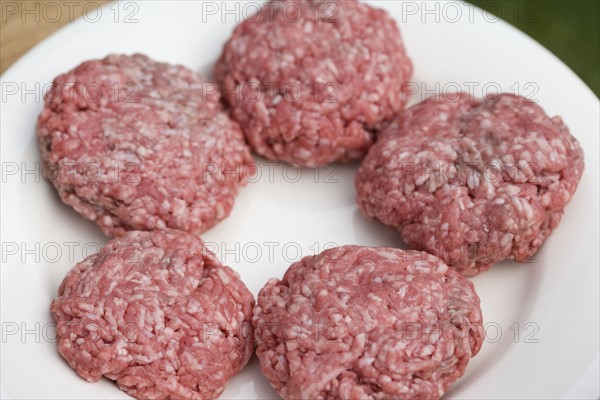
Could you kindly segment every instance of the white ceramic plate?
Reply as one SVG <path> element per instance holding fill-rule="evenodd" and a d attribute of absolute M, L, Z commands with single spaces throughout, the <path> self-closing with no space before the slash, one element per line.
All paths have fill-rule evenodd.
<path fill-rule="evenodd" d="M 448 398 L 536 398 L 599 397 L 599 252 L 598 140 L 600 115 L 598 99 L 564 64 L 527 36 L 476 8 L 459 3 L 385 1 L 376 5 L 386 9 L 398 20 L 416 69 L 414 102 L 433 93 L 470 88 L 478 97 L 499 90 L 517 92 L 538 100 L 550 115 L 561 114 L 586 151 L 586 171 L 562 222 L 531 263 L 519 265 L 508 261 L 473 279 L 481 298 L 488 338 L 480 354 L 472 360 L 464 377 L 451 388 Z M 73 264 L 107 241 L 97 228 L 60 202 L 51 185 L 40 178 L 34 126 L 42 105 L 41 93 L 53 77 L 87 59 L 102 57 L 111 52 L 143 52 L 158 60 L 180 63 L 207 75 L 236 22 L 257 8 L 255 3 L 183 1 L 122 2 L 99 10 L 91 6 L 87 19 L 78 20 L 38 45 L 2 76 L 1 130 L 2 150 L 1 386 L 3 398 L 107 399 L 128 397 L 107 379 L 93 385 L 80 379 L 56 353 L 53 328 L 48 308 L 63 277 Z M 315 172 L 262 164 L 260 179 L 242 190 L 231 217 L 202 237 L 213 244 L 219 258 L 236 269 L 255 295 L 269 277 L 281 276 L 291 261 L 324 248 L 327 244 L 398 245 L 399 237 L 390 229 L 365 219 L 357 210 L 352 179 L 356 166 L 322 169 L 316 177 Z M 222 398 L 269 399 L 278 397 L 261 374 L 256 359 L 230 382 Z"/>

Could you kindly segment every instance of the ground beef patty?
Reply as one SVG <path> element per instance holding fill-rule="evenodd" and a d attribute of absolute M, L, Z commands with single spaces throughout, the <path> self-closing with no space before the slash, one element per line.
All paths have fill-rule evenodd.
<path fill-rule="evenodd" d="M 395 122 L 388 127 L 363 162 L 356 176 L 358 204 L 367 215 L 397 228 L 408 246 L 433 253 L 464 274 L 473 275 L 504 259 L 525 260 L 536 252 L 562 218 L 564 208 L 572 196 L 584 170 L 583 151 L 560 117 L 549 118 L 538 105 L 521 97 L 505 94 L 481 101 L 472 100 L 466 93 L 437 98 L 431 98 L 401 113 Z"/>
<path fill-rule="evenodd" d="M 254 298 L 237 274 L 227 266 L 223 266 L 196 235 L 174 230 L 148 232 L 131 231 L 111 241 L 98 253 L 87 258 L 78 264 L 67 274 L 51 307 L 52 314 L 57 324 L 58 350 L 79 375 L 90 382 L 99 380 L 103 376 L 116 381 L 120 388 L 136 398 L 145 399 L 183 398 L 188 399 L 211 399 L 219 396 L 228 380 L 246 364 L 254 350 L 251 320 Z"/>
<path fill-rule="evenodd" d="M 384 248 L 346 246 L 326 251 L 316 256 L 307 257 L 292 265 L 281 280 L 271 279 L 260 292 L 253 318 L 257 343 L 257 353 L 262 370 L 278 393 L 285 399 L 389 399 L 440 398 L 449 385 L 463 374 L 470 358 L 478 353 L 483 341 L 482 318 L 479 299 L 471 283 L 436 257 L 423 252 Z"/>
<path fill-rule="evenodd" d="M 251 157 L 238 125 L 222 111 L 218 94 L 207 95 L 214 90 L 205 90 L 206 82 L 185 67 L 158 63 L 142 55 L 127 56 L 112 55 L 103 59 L 85 62 L 73 70 L 56 78 L 46 98 L 45 107 L 38 120 L 38 135 L 47 178 L 54 184 L 64 202 L 89 219 L 97 223 L 108 236 L 118 236 L 129 230 L 145 230 L 175 228 L 197 233 L 205 231 L 230 213 L 238 187 L 253 170 Z"/>
<path fill-rule="evenodd" d="M 224 99 L 233 107 L 232 116 L 240 123 L 249 142 L 255 152 L 272 160 L 281 160 L 301 166 L 313 167 L 337 161 L 348 161 L 362 158 L 374 140 L 375 132 L 385 120 L 392 118 L 404 106 L 403 84 L 411 77 L 412 65 L 406 54 L 396 22 L 386 12 L 352 0 L 335 0 L 327 1 L 301 0 L 273 1 L 268 3 L 256 14 L 239 25 L 226 45 L 215 69 L 215 77 L 224 85 Z"/>

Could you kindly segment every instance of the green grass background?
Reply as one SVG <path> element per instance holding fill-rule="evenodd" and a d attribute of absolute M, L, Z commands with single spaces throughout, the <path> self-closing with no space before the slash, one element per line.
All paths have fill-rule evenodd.
<path fill-rule="evenodd" d="M 551 51 L 573 70 L 592 90 L 600 98 L 600 0 L 498 0 L 494 1 L 472 0 L 469 2 L 498 16 L 527 34 Z"/>

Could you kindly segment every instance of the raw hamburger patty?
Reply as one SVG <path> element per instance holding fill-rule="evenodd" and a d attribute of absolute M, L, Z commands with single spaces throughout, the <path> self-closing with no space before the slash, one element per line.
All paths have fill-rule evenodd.
<path fill-rule="evenodd" d="M 250 320 L 254 303 L 253 297 L 237 274 L 227 266 L 223 266 L 196 235 L 174 230 L 148 232 L 132 231 L 111 241 L 98 253 L 77 264 L 66 276 L 59 289 L 58 298 L 53 301 L 51 311 L 57 324 L 58 350 L 79 375 L 90 382 L 99 380 L 103 376 L 116 381 L 120 388 L 138 399 L 161 399 L 168 398 L 211 399 L 219 396 L 228 380 L 246 364 L 253 352 L 254 344 Z"/>
<path fill-rule="evenodd" d="M 537 104 L 520 97 L 507 94 L 476 102 L 463 93 L 440 100 L 431 98 L 405 111 L 385 130 L 360 167 L 355 179 L 359 205 L 366 214 L 398 229 L 407 245 L 439 256 L 452 267 L 467 275 L 473 275 L 504 259 L 523 261 L 535 253 L 557 225 L 580 180 L 584 167 L 582 148 L 559 117 L 549 118 Z"/>
<path fill-rule="evenodd" d="M 140 54 L 131 56 L 111 55 L 104 59 L 85 62 L 73 70 L 56 78 L 46 98 L 45 107 L 38 120 L 38 136 L 43 160 L 50 179 L 58 191 L 63 201 L 87 218 L 97 223 L 108 236 L 118 236 L 129 230 L 149 230 L 169 227 L 197 233 L 207 230 L 230 213 L 238 187 L 253 170 L 252 160 L 239 127 L 222 111 L 218 95 L 206 95 L 204 80 L 184 67 L 158 63 Z"/>
<path fill-rule="evenodd" d="M 224 99 L 233 107 L 232 116 L 240 123 L 249 142 L 255 152 L 272 160 L 281 160 L 301 166 L 312 167 L 338 161 L 348 161 L 362 158 L 374 140 L 375 132 L 385 120 L 392 118 L 404 106 L 403 84 L 411 77 L 412 65 L 406 54 L 398 28 L 393 19 L 384 12 L 353 0 L 338 1 L 290 0 L 269 2 L 258 13 L 239 25 L 226 45 L 215 69 L 215 77 L 224 85 Z"/>
<path fill-rule="evenodd" d="M 479 299 L 471 283 L 436 257 L 423 252 L 384 248 L 346 246 L 325 251 L 319 255 L 305 258 L 291 266 L 281 280 L 273 279 L 260 291 L 253 318 L 257 343 L 257 352 L 262 370 L 277 392 L 285 399 L 387 399 L 440 398 L 452 382 L 462 375 L 470 358 L 478 353 L 483 341 L 482 318 Z"/>

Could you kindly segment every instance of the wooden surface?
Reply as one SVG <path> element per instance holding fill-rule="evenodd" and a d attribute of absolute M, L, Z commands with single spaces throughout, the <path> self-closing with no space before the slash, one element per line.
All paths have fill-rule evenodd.
<path fill-rule="evenodd" d="M 87 6 L 90 13 L 94 11 L 95 5 L 104 5 L 110 0 L 74 0 L 70 1 L 18 0 L 0 0 L 0 73 L 2 73 L 37 43 L 52 33 L 73 20 L 80 17 Z M 90 5 L 87 3 L 96 3 Z"/>

